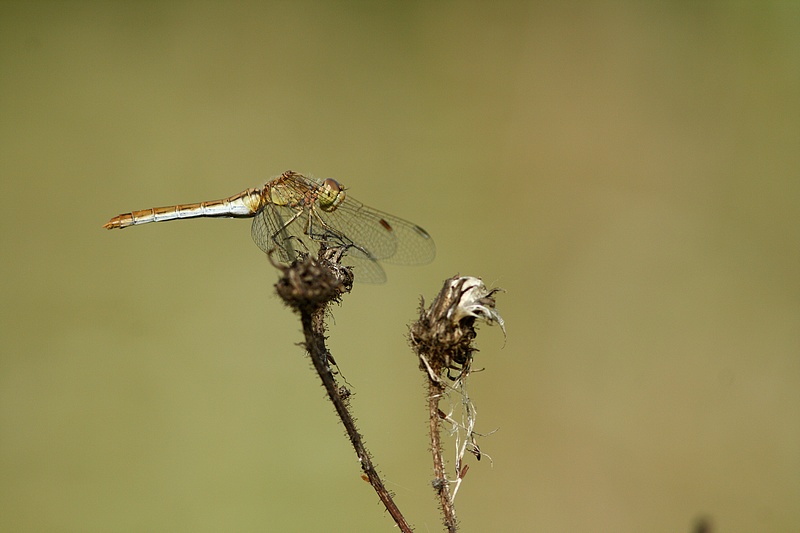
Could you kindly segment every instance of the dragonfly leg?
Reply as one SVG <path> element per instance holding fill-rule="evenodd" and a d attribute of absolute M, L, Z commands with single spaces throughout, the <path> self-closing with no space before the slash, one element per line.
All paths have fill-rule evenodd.
<path fill-rule="evenodd" d="M 296 260 L 294 246 L 290 243 L 293 239 L 302 243 L 304 248 L 308 249 L 300 238 L 290 234 L 287 229 L 302 213 L 302 209 L 296 211 L 289 220 L 284 223 L 281 227 L 270 236 L 270 239 L 276 248 L 285 252 L 286 259 L 290 262 L 295 259 Z"/>

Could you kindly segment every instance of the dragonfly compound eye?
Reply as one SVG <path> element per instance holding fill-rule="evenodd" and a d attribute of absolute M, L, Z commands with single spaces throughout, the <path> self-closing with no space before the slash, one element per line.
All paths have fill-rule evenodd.
<path fill-rule="evenodd" d="M 346 193 L 343 187 L 335 180 L 331 178 L 327 178 L 323 182 L 318 195 L 318 199 L 320 207 L 323 211 L 330 212 L 335 210 L 344 200 L 346 196 Z"/>

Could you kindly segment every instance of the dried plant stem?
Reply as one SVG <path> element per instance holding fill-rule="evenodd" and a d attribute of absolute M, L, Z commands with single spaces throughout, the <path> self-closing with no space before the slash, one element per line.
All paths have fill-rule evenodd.
<path fill-rule="evenodd" d="M 433 486 L 439 499 L 444 524 L 450 533 L 456 533 L 458 525 L 453 499 L 469 467 L 463 461 L 465 451 L 470 451 L 480 460 L 480 451 L 474 441 L 475 410 L 468 398 L 466 388 L 475 349 L 472 343 L 476 336 L 475 323 L 478 319 L 503 325 L 502 319 L 496 310 L 493 296 L 498 290 L 487 289 L 478 278 L 456 276 L 445 281 L 444 286 L 427 310 L 421 305 L 419 320 L 410 326 L 410 342 L 419 359 L 419 367 L 426 376 L 428 387 L 429 434 L 433 461 L 434 477 Z M 453 425 L 455 435 L 464 434 L 463 444 L 459 446 L 457 439 L 455 487 L 451 495 L 448 477 L 445 468 L 440 431 L 443 419 Z M 440 400 L 449 392 L 460 394 L 466 423 L 458 423 L 439 408 Z M 450 386 L 445 380 L 444 375 L 455 384 Z M 451 377 L 451 372 L 457 372 L 457 377 Z"/>
<path fill-rule="evenodd" d="M 428 397 L 429 417 L 429 428 L 430 446 L 433 460 L 434 482 L 434 488 L 438 495 L 441 509 L 443 514 L 443 520 L 448 532 L 453 533 L 457 532 L 457 522 L 454 504 L 451 497 L 446 475 L 440 435 L 440 425 L 441 421 L 439 403 L 445 389 L 440 382 L 428 379 L 429 389 Z"/>
<path fill-rule="evenodd" d="M 412 529 L 405 519 L 381 480 L 373 464 L 371 456 L 365 446 L 349 408 L 349 392 L 343 387 L 339 387 L 330 366 L 333 359 L 325 344 L 325 319 L 329 302 L 338 301 L 342 294 L 349 291 L 352 286 L 352 273 L 337 263 L 341 253 L 323 248 L 320 252 L 319 260 L 309 257 L 290 266 L 276 265 L 284 274 L 276 286 L 277 292 L 286 303 L 300 314 L 305 340 L 305 345 L 314 366 L 357 454 L 363 472 L 400 530 L 405 533 L 411 533 Z"/>
<path fill-rule="evenodd" d="M 307 347 L 315 368 L 321 379 L 328 395 L 344 426 L 360 462 L 362 470 L 367 477 L 369 482 L 401 531 L 410 533 L 412 530 L 381 480 L 374 466 L 370 455 L 365 446 L 362 438 L 357 429 L 346 398 L 342 396 L 328 364 L 329 353 L 324 343 L 324 309 L 320 309 L 312 314 L 301 312 L 301 318 Z"/>

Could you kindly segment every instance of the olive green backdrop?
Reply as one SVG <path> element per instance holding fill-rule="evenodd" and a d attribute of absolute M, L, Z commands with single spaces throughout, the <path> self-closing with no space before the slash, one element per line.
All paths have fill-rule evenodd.
<path fill-rule="evenodd" d="M 368 486 L 301 348 L 299 323 L 273 294 L 274 270 L 250 239 L 249 220 L 180 221 L 107 233 L 101 225 L 121 211 L 226 197 L 290 169 L 341 180 L 360 201 L 413 221 L 430 231 L 439 249 L 435 263 L 420 267 L 387 267 L 388 284 L 357 286 L 331 319 L 330 345 L 353 392 L 358 422 L 399 505 L 419 532 L 442 530 L 430 484 L 422 376 L 404 338 L 421 294 L 432 299 L 447 276 L 474 275 L 508 290 L 497 298 L 508 327 L 507 343 L 498 328 L 482 327 L 471 394 L 479 413 L 478 430 L 495 433 L 480 442 L 488 460 L 473 462 L 456 502 L 464 531 L 623 532 L 689 532 L 697 517 L 708 516 L 718 532 L 784 532 L 800 525 L 800 8 L 793 2 L 418 3 L 0 2 L 0 247 L 2 251 L 0 391 L 0 530 L 12 532 L 393 531 L 393 525 Z"/>

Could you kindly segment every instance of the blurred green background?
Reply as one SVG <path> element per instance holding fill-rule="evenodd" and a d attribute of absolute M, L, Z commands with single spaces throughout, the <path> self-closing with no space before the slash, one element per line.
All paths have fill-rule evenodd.
<path fill-rule="evenodd" d="M 0 6 L 0 137 L 2 278 L 0 384 L 0 530 L 9 532 L 218 531 L 393 531 L 393 525 L 369 487 L 301 348 L 300 324 L 274 295 L 275 272 L 250 238 L 249 220 L 198 220 L 106 232 L 101 224 L 122 211 L 229 196 L 290 169 L 341 180 L 356 199 L 424 226 L 437 241 L 438 259 L 424 267 L 387 267 L 388 284 L 357 286 L 331 320 L 330 346 L 353 392 L 358 422 L 401 509 L 420 532 L 441 531 L 426 440 L 423 378 L 404 338 L 421 294 L 430 300 L 452 274 L 474 275 L 507 290 L 497 298 L 509 332 L 483 326 L 471 388 L 481 431 L 499 430 L 480 444 L 493 461 L 474 461 L 456 502 L 463 531 L 681 532 L 706 515 L 720 532 L 796 532 L 800 521 L 800 3 L 754 2 L 426 3 L 3 2 Z"/>

